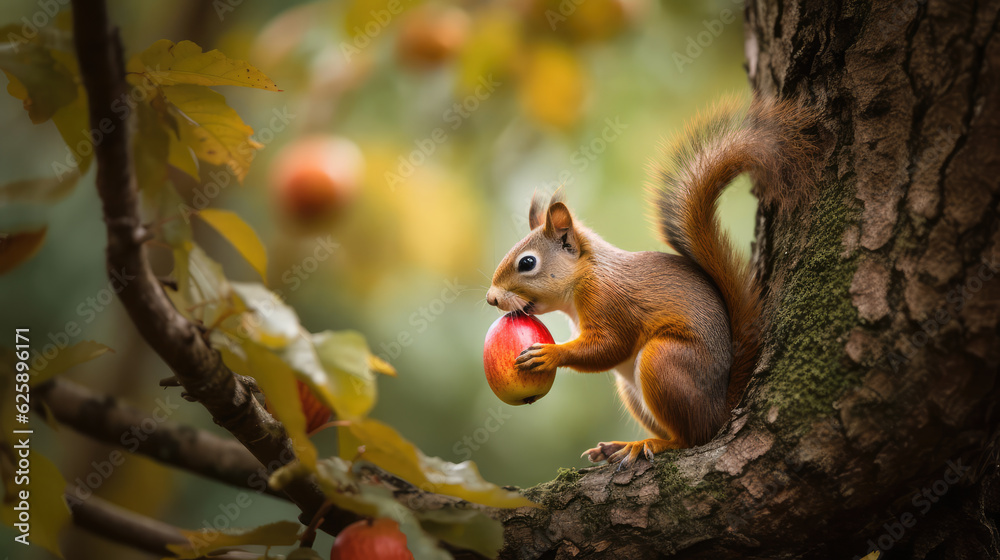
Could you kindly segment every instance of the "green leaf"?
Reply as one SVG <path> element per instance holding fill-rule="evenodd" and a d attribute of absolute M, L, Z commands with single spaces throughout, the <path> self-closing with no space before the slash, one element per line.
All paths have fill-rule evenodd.
<path fill-rule="evenodd" d="M 34 43 L 20 43 L 2 42 L 0 46 L 0 67 L 9 79 L 7 90 L 14 97 L 21 100 L 33 123 L 39 124 L 50 119 L 60 107 L 67 105 L 76 98 L 77 88 L 74 78 L 67 68 L 56 60 L 48 49 Z M 0 27 L 0 36 L 6 37 L 13 26 Z"/>
<path fill-rule="evenodd" d="M 198 159 L 213 165 L 227 165 L 240 182 L 245 178 L 255 151 L 262 146 L 250 138 L 254 130 L 243 122 L 238 113 L 227 105 L 224 96 L 204 86 L 190 85 L 179 85 L 160 88 L 176 115 L 179 132 L 179 142 L 192 150 Z"/>
<path fill-rule="evenodd" d="M 308 438 L 306 427 L 307 423 L 298 394 L 298 389 L 293 371 L 286 363 L 268 349 L 250 340 L 242 340 L 242 346 L 250 372 L 267 399 L 268 409 L 283 424 L 288 435 L 291 440 L 298 460 L 310 470 L 316 470 L 317 451 Z"/>
<path fill-rule="evenodd" d="M 266 250 L 254 230 L 235 213 L 228 210 L 206 209 L 199 212 L 198 216 L 229 241 L 256 271 L 266 283 L 267 263 L 267 257 Z"/>
<path fill-rule="evenodd" d="M 503 525 L 499 520 L 495 520 L 476 510 L 452 508 L 414 512 L 422 527 L 428 533 L 457 547 L 474 551 L 489 558 L 496 558 L 503 545 Z"/>
<path fill-rule="evenodd" d="M 30 476 L 27 487 L 15 484 L 7 490 L 29 491 L 30 517 L 30 526 L 29 543 L 44 548 L 59 558 L 63 558 L 58 545 L 59 532 L 70 522 L 70 512 L 63 495 L 67 482 L 53 463 L 46 457 L 37 451 L 32 451 L 31 460 Z M 0 517 L 5 525 L 13 527 L 18 521 L 19 512 L 14 508 L 21 505 L 20 496 L 6 495 L 0 507 Z M 14 460 L 13 450 L 5 445 L 0 454 L 10 455 L 7 459 Z M 21 546 L 15 543 L 10 546 Z"/>
<path fill-rule="evenodd" d="M 494 507 L 509 508 L 530 506 L 535 505 L 519 493 L 505 490 L 483 479 L 474 463 L 468 461 L 458 464 L 446 462 L 439 458 L 426 456 L 390 426 L 371 419 L 352 421 L 349 425 L 339 429 L 340 455 L 343 459 L 353 460 L 360 452 L 362 458 L 426 491 L 450 495 L 472 502 Z"/>
<path fill-rule="evenodd" d="M 211 552 L 219 549 L 240 546 L 258 545 L 263 546 L 286 546 L 294 544 L 298 539 L 300 524 L 295 522 L 287 521 L 281 521 L 250 529 L 239 529 L 219 530 L 207 529 L 196 531 L 181 530 L 181 533 L 190 541 L 185 544 L 168 544 L 167 548 L 180 559 L 192 559 L 207 555 Z"/>
<path fill-rule="evenodd" d="M 69 194 L 81 176 L 76 172 L 65 173 L 61 178 L 53 177 L 19 180 L 0 186 L 0 204 L 19 203 L 50 203 L 55 202 Z"/>
<path fill-rule="evenodd" d="M 157 84 L 165 86 L 184 84 L 205 86 L 228 85 L 258 88 L 273 91 L 280 91 L 273 81 L 256 68 L 244 61 L 229 58 L 217 50 L 203 52 L 201 47 L 190 41 L 182 41 L 176 44 L 168 40 L 159 40 L 129 62 L 127 68 L 128 72 L 145 75 Z"/>
<path fill-rule="evenodd" d="M 91 340 L 79 342 L 58 352 L 55 356 L 40 367 L 34 369 L 30 385 L 35 386 L 56 376 L 77 365 L 94 359 L 108 352 L 115 352 L 110 347 Z"/>
<path fill-rule="evenodd" d="M 0 274 L 6 273 L 34 256 L 40 249 L 46 237 L 47 226 L 37 230 L 13 233 L 6 233 L 0 232 Z"/>

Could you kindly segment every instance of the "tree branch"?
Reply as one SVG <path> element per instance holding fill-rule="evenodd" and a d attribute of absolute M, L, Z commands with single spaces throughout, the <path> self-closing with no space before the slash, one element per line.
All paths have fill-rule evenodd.
<path fill-rule="evenodd" d="M 67 489 L 66 498 L 71 510 L 73 522 L 77 527 L 115 542 L 133 547 L 156 555 L 169 557 L 175 555 L 166 546 L 173 544 L 187 544 L 188 540 L 177 527 L 130 511 L 93 496 L 85 500 L 77 500 L 72 489 Z M 233 550 L 211 555 L 211 560 L 250 560 L 259 558 L 261 554 L 256 554 Z"/>
<path fill-rule="evenodd" d="M 167 420 L 173 406 L 169 396 L 165 396 L 155 413 L 142 412 L 124 405 L 112 396 L 98 395 L 82 386 L 62 378 L 56 378 L 32 389 L 37 398 L 33 403 L 34 410 L 40 414 L 50 412 L 59 423 L 96 440 L 147 456 L 156 461 L 240 488 L 248 489 L 286 499 L 285 495 L 266 486 L 268 475 L 258 460 L 238 441 L 221 438 L 211 433 Z"/>
<path fill-rule="evenodd" d="M 185 318 L 175 309 L 158 284 L 147 259 L 143 242 L 146 232 L 141 223 L 128 126 L 113 109 L 119 103 L 127 102 L 129 93 L 124 76 L 124 61 L 117 29 L 110 26 L 104 0 L 73 0 L 74 43 L 88 97 L 91 126 L 111 129 L 95 147 L 97 166 L 97 186 L 108 234 L 107 263 L 108 272 L 129 280 L 118 295 L 133 322 L 146 341 L 176 375 L 188 394 L 204 405 L 217 423 L 232 433 L 270 472 L 294 459 L 294 451 L 281 425 L 260 406 L 248 390 L 224 365 L 219 354 L 207 344 L 200 329 Z M 303 479 L 290 484 L 284 491 L 308 519 L 322 505 L 324 498 L 319 488 Z M 336 509 L 330 513 L 330 525 L 345 525 L 357 517 Z"/>

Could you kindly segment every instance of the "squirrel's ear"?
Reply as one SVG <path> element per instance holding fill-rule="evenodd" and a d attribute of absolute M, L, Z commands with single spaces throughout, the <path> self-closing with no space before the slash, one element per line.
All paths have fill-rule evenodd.
<path fill-rule="evenodd" d="M 574 228 L 571 214 L 567 206 L 561 202 L 555 202 L 549 206 L 546 216 L 545 227 L 545 232 L 550 238 L 558 240 L 562 243 L 562 248 L 574 254 L 579 254 L 579 241 Z"/>
<path fill-rule="evenodd" d="M 544 224 L 545 216 L 545 202 L 543 196 L 536 192 L 533 196 L 532 199 L 529 211 L 529 228 L 532 230 Z"/>

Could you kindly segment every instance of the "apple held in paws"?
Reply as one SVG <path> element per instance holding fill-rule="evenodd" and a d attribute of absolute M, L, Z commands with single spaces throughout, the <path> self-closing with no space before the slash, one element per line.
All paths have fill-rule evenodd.
<path fill-rule="evenodd" d="M 519 370 L 515 365 L 515 360 L 521 352 L 536 343 L 554 344 L 553 337 L 543 323 L 533 316 L 518 312 L 512 312 L 501 317 L 492 324 L 486 335 L 484 350 L 484 367 L 488 384 L 499 399 L 510 405 L 530 404 L 545 395 L 551 389 L 557 370 L 527 372 Z"/>

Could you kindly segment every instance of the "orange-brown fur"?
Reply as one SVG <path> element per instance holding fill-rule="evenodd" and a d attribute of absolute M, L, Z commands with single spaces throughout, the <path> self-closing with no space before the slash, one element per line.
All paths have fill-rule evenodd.
<path fill-rule="evenodd" d="M 633 416 L 656 436 L 639 442 L 605 442 L 585 453 L 593 460 L 633 462 L 641 453 L 648 457 L 662 450 L 704 444 L 712 438 L 740 400 L 756 362 L 761 324 L 761 290 L 718 223 L 715 204 L 724 188 L 739 174 L 747 171 L 754 177 L 762 204 L 800 205 L 809 189 L 793 189 L 789 182 L 807 183 L 812 147 L 802 132 L 812 114 L 794 104 L 756 98 L 747 106 L 724 100 L 706 116 L 697 118 L 671 150 L 671 164 L 658 172 L 659 183 L 652 189 L 659 226 L 665 242 L 679 253 L 629 252 L 616 248 L 574 219 L 558 192 L 547 204 L 536 195 L 529 212 L 530 234 L 514 246 L 498 267 L 486 300 L 504 309 L 538 313 L 559 310 L 571 315 L 580 336 L 564 344 L 534 345 L 516 359 L 521 370 L 548 370 L 563 365 L 586 373 L 616 369 L 620 396 Z"/>

